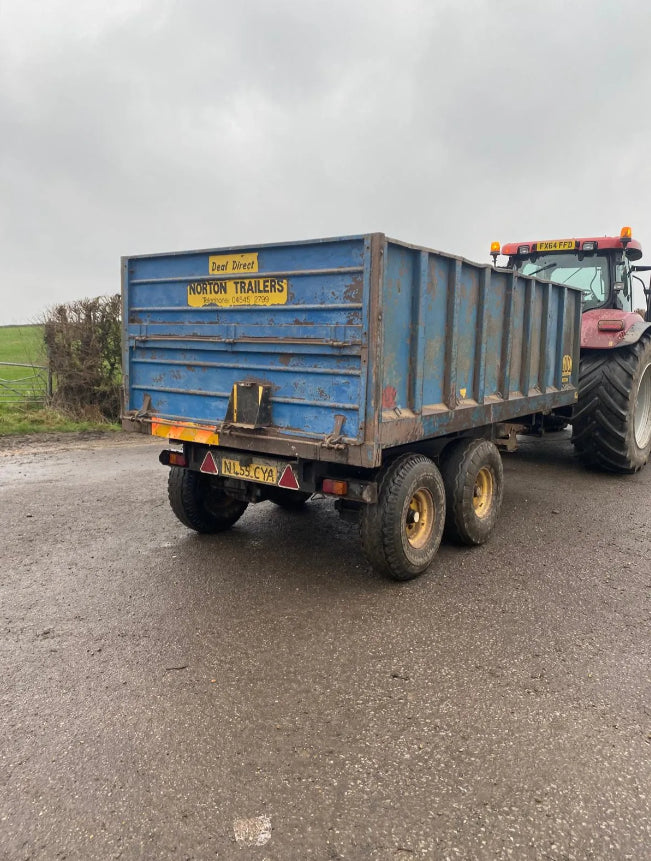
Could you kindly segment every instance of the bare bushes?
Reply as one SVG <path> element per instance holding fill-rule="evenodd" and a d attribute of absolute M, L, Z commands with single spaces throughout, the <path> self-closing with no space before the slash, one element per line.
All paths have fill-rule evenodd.
<path fill-rule="evenodd" d="M 121 338 L 120 323 L 121 301 L 118 295 L 76 301 L 55 306 L 46 312 L 44 322 L 44 338 L 51 370 L 55 378 L 53 405 L 78 418 L 103 418 L 112 421 L 118 420 L 120 409 L 121 362 Z"/>

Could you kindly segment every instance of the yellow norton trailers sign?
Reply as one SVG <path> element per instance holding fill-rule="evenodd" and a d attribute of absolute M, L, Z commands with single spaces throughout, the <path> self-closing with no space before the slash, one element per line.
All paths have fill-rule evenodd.
<path fill-rule="evenodd" d="M 221 307 L 282 305 L 287 303 L 288 293 L 288 279 L 258 276 L 258 252 L 229 255 L 214 255 L 209 257 L 209 278 L 190 282 L 187 287 L 187 304 L 191 307 L 203 307 L 209 305 L 216 305 Z"/>

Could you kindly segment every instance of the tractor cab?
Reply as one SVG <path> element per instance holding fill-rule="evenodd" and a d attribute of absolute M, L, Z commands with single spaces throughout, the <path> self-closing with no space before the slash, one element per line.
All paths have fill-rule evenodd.
<path fill-rule="evenodd" d="M 508 257 L 507 267 L 525 276 L 532 276 L 577 287 L 583 291 L 583 311 L 597 309 L 616 309 L 626 312 L 639 311 L 647 320 L 651 320 L 651 297 L 648 289 L 637 273 L 651 268 L 633 265 L 643 256 L 640 242 L 632 239 L 630 227 L 624 227 L 619 236 L 590 237 L 545 241 L 509 243 L 501 247 L 501 253 Z M 491 253 L 495 262 L 500 250 L 499 243 L 492 243 Z"/>
<path fill-rule="evenodd" d="M 542 279 L 578 288 L 583 292 L 578 399 L 570 415 L 563 407 L 550 417 L 543 417 L 543 424 L 565 418 L 572 423 L 572 441 L 579 456 L 587 465 L 621 473 L 637 472 L 651 459 L 651 288 L 639 276 L 651 268 L 635 264 L 643 256 L 640 244 L 632 238 L 631 227 L 623 227 L 619 236 L 573 238 L 505 244 L 492 243 L 491 250 L 494 266 L 500 253 L 508 257 L 507 270 L 521 276 Z"/>

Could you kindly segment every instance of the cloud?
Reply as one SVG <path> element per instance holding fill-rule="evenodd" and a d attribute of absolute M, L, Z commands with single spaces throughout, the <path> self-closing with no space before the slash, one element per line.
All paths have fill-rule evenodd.
<path fill-rule="evenodd" d="M 651 222 L 645 207 L 649 189 L 646 149 L 650 125 L 645 108 L 651 86 L 651 63 L 645 41 L 651 14 L 641 3 L 479 2 L 318 2 L 314 0 L 240 3 L 157 0 L 112 3 L 36 2 L 5 3 L 0 10 L 0 179 L 3 205 L 0 217 L 0 285 L 4 323 L 31 319 L 52 302 L 118 291 L 120 254 L 239 244 L 380 230 L 409 241 L 485 260 L 490 240 L 613 232 L 630 222 L 639 238 L 651 243 Z"/>

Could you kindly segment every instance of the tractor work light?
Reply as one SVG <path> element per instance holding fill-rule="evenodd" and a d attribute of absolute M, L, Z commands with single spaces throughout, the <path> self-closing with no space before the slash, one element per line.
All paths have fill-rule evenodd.
<path fill-rule="evenodd" d="M 598 242 L 590 240 L 583 242 L 582 247 L 583 251 L 596 251 L 598 247 Z"/>
<path fill-rule="evenodd" d="M 529 254 L 530 250 L 530 246 L 528 245 L 520 245 L 522 246 L 518 246 L 517 253 L 520 255 Z"/>

